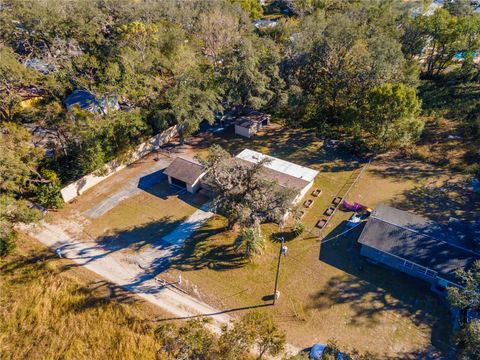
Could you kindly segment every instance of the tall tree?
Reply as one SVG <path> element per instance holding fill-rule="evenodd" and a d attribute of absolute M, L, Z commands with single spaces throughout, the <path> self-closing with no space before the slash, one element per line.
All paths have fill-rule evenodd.
<path fill-rule="evenodd" d="M 259 38 L 254 36 L 248 37 L 247 36 L 242 39 L 237 51 L 231 54 L 225 62 L 225 66 L 223 70 L 223 81 L 225 92 L 226 103 L 230 106 L 239 108 L 270 109 L 275 109 L 284 99 L 284 93 L 285 84 L 280 75 L 280 71 L 279 67 L 281 58 L 280 54 L 273 41 L 266 38 Z"/>
<path fill-rule="evenodd" d="M 205 12 L 200 14 L 197 26 L 199 39 L 203 42 L 203 47 L 205 55 L 210 58 L 215 69 L 222 66 L 225 56 L 231 53 L 238 43 L 241 37 L 242 25 L 239 16 L 228 7 L 215 6 L 210 12 Z"/>
<path fill-rule="evenodd" d="M 263 160 L 256 164 L 252 164 L 233 158 L 219 146 L 215 145 L 210 148 L 208 156 L 199 160 L 206 166 L 207 173 L 206 180 L 215 193 L 213 204 L 219 211 L 227 217 L 230 227 L 237 224 L 243 227 L 252 227 L 268 221 L 280 222 L 285 214 L 289 209 L 294 196 L 293 191 L 279 186 L 277 182 L 266 179 L 264 175 L 264 166 L 267 160 Z"/>
<path fill-rule="evenodd" d="M 476 261 L 470 270 L 459 269 L 456 273 L 463 288 L 453 287 L 448 287 L 448 301 L 452 306 L 462 310 L 480 311 L 480 261 Z M 455 338 L 459 354 L 459 359 L 463 360 L 477 358 L 480 356 L 480 321 L 475 319 L 467 324 L 462 324 L 461 328 L 456 334 Z"/>
<path fill-rule="evenodd" d="M 446 68 L 450 63 L 454 55 L 464 47 L 461 41 L 461 34 L 458 27 L 458 19 L 454 16 L 444 9 L 439 9 L 434 14 L 423 19 L 419 16 L 419 20 L 424 27 L 423 32 L 428 38 L 427 44 L 424 50 L 426 58 L 426 67 L 425 72 L 427 76 L 438 74 Z"/>
<path fill-rule="evenodd" d="M 18 110 L 18 106 L 22 100 L 26 99 L 38 93 L 36 86 L 39 80 L 39 76 L 35 71 L 28 69 L 18 61 L 17 57 L 11 49 L 7 47 L 0 47 L 0 120 L 4 120 L 11 121 Z"/>
<path fill-rule="evenodd" d="M 423 123 L 418 117 L 420 110 L 420 102 L 416 95 L 415 89 L 402 84 L 393 84 L 387 83 L 372 89 L 368 94 L 365 114 L 366 122 L 359 126 L 365 125 L 366 130 L 370 133 L 376 144 L 374 145 L 379 149 L 387 149 L 406 144 L 418 139 L 423 129 Z"/>
<path fill-rule="evenodd" d="M 476 261 L 470 270 L 465 270 L 461 269 L 457 271 L 457 275 L 463 288 L 453 287 L 448 288 L 448 300 L 452 306 L 462 309 L 466 309 L 468 308 L 476 311 L 480 311 L 480 261 Z"/>

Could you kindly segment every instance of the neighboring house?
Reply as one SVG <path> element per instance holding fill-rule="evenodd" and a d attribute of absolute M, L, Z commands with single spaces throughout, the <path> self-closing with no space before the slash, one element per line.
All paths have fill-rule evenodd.
<path fill-rule="evenodd" d="M 358 240 L 361 247 L 360 253 L 373 261 L 396 269 L 431 283 L 431 289 L 442 296 L 446 295 L 446 286 L 460 286 L 455 271 L 460 268 L 467 269 L 476 261 L 480 259 L 480 254 L 456 234 L 444 226 L 420 216 L 381 204 L 373 211 Z"/>
<path fill-rule="evenodd" d="M 35 58 L 31 58 L 33 59 L 27 59 L 24 64 L 27 68 L 34 70 L 44 75 L 48 75 L 50 73 L 55 71 L 56 70 L 54 66 Z"/>
<path fill-rule="evenodd" d="M 202 165 L 192 158 L 190 158 L 183 156 L 179 156 L 167 167 L 164 173 L 168 177 L 168 181 L 170 184 L 187 190 L 188 192 L 193 193 L 197 192 L 201 186 L 200 182 L 201 178 L 205 175 L 205 169 L 203 165 Z"/>
<path fill-rule="evenodd" d="M 111 111 L 120 109 L 118 101 L 115 96 L 104 95 L 101 99 L 97 99 L 95 95 L 87 90 L 77 89 L 72 92 L 64 101 L 65 106 L 69 111 L 72 107 L 76 106 L 80 107 L 82 110 L 91 112 L 91 113 L 103 115 Z"/>
<path fill-rule="evenodd" d="M 252 164 L 257 163 L 265 158 L 272 160 L 264 166 L 264 174 L 266 178 L 277 181 L 280 186 L 293 189 L 297 195 L 292 203 L 298 202 L 308 191 L 312 186 L 318 171 L 314 170 L 263 154 L 249 149 L 245 149 L 234 158 L 234 161 L 241 161 L 247 164 Z M 179 156 L 165 169 L 164 174 L 168 176 L 168 180 L 170 184 L 183 188 L 192 193 L 196 192 L 202 188 L 209 192 L 211 187 L 200 180 L 206 175 L 205 167 L 195 160 L 184 156 Z"/>
<path fill-rule="evenodd" d="M 252 136 L 263 128 L 270 124 L 270 115 L 255 111 L 253 111 L 248 114 L 237 119 L 235 123 L 235 134 L 250 138 Z"/>

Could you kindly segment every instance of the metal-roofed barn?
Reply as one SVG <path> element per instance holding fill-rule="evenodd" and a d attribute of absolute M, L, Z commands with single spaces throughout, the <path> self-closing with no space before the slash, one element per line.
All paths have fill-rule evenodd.
<path fill-rule="evenodd" d="M 475 261 L 480 259 L 480 254 L 466 244 L 460 242 L 455 235 L 447 228 L 423 217 L 382 204 L 380 204 L 373 211 L 358 240 L 361 247 L 360 253 L 375 262 L 383 264 L 429 282 L 433 291 L 445 295 L 446 286 L 452 285 L 460 286 L 455 271 L 460 268 L 469 269 Z"/>

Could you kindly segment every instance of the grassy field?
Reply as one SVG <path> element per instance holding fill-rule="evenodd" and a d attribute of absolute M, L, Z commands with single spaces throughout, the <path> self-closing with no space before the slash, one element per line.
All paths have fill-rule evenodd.
<path fill-rule="evenodd" d="M 180 272 L 185 280 L 185 289 L 197 297 L 233 314 L 239 314 L 250 308 L 258 308 L 273 313 L 287 333 L 289 341 L 298 346 L 305 346 L 335 338 L 343 349 L 357 348 L 362 351 L 373 351 L 386 358 L 417 358 L 423 353 L 446 349 L 448 340 L 449 316 L 445 307 L 429 290 L 428 285 L 405 275 L 369 263 L 359 256 L 356 241 L 358 230 L 322 244 L 320 238 L 328 239 L 344 230 L 343 225 L 351 213 L 337 212 L 322 237 L 313 226 L 351 175 L 357 173 L 361 163 L 337 150 L 324 148 L 323 143 L 305 131 L 286 131 L 277 127 L 249 140 L 227 136 L 214 141 L 234 154 L 246 147 L 260 151 L 320 170 L 314 186 L 324 191 L 302 218 L 307 230 L 300 238 L 291 239 L 288 228 L 281 230 L 275 225 L 267 224 L 262 227 L 268 240 L 264 254 L 249 262 L 236 255 L 232 246 L 236 233 L 224 230 L 225 220 L 220 217 L 212 218 L 188 241 L 182 256 L 174 261 L 169 270 L 170 276 L 176 277 Z M 353 188 L 348 198 L 372 207 L 381 202 L 408 205 L 408 195 L 422 179 L 428 179 L 431 174 L 424 164 L 408 164 L 414 177 L 400 176 L 386 171 L 401 168 L 399 160 L 387 159 L 371 164 L 359 182 Z M 279 244 L 275 238 L 287 234 L 289 251 L 282 264 L 280 275 L 280 299 L 275 307 L 270 306 L 274 283 Z M 209 139 L 194 146 L 208 146 Z"/>
<path fill-rule="evenodd" d="M 53 258 L 52 253 L 24 235 L 20 240 L 17 253 L 0 262 L 0 318 L 0 358 L 6 359 L 154 359 L 159 346 L 154 336 L 155 324 L 150 320 L 156 316 L 169 316 L 157 308 L 106 282 L 80 267 L 71 267 L 69 261 Z"/>

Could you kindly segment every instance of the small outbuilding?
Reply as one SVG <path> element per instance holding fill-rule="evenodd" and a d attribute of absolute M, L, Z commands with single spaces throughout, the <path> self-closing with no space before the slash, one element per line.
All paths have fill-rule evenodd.
<path fill-rule="evenodd" d="M 179 156 L 173 160 L 173 162 L 164 170 L 164 174 L 167 175 L 169 184 L 185 189 L 191 193 L 196 193 L 201 187 L 200 181 L 205 174 L 205 167 L 194 159 L 186 156 Z"/>
<path fill-rule="evenodd" d="M 455 273 L 458 268 L 468 270 L 476 260 L 480 260 L 480 254 L 469 244 L 463 241 L 454 233 L 444 226 L 423 217 L 382 204 L 379 204 L 374 210 L 370 216 L 358 240 L 361 247 L 360 253 L 374 262 L 382 264 L 429 282 L 433 291 L 443 296 L 446 295 L 446 286 L 461 286 Z"/>
<path fill-rule="evenodd" d="M 255 134 L 263 128 L 270 124 L 270 115 L 256 111 L 252 111 L 246 115 L 242 116 L 236 120 L 235 125 L 235 134 L 237 134 L 249 138 Z"/>

